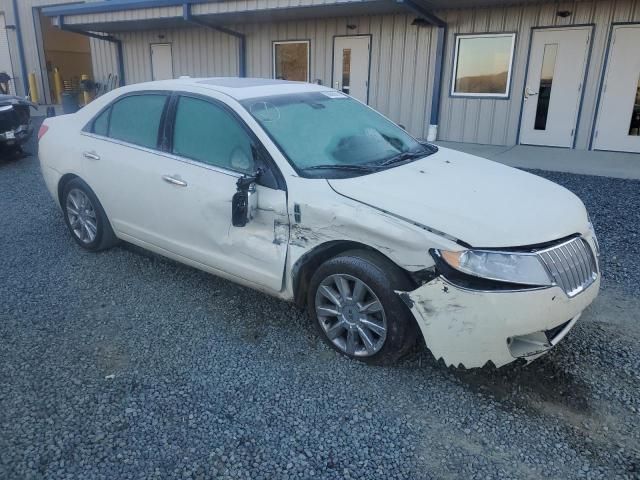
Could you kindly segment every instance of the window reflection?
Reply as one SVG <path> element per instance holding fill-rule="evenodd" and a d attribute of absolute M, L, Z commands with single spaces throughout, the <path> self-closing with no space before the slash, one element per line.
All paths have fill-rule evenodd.
<path fill-rule="evenodd" d="M 558 49 L 558 44 L 546 44 L 544 50 L 543 59 L 540 83 L 538 93 L 538 99 L 534 129 L 537 130 L 546 130 L 551 94 Z"/>
<path fill-rule="evenodd" d="M 351 49 L 346 47 L 343 51 L 342 79 L 342 91 L 348 94 L 350 90 L 350 78 L 351 56 Z"/>
<path fill-rule="evenodd" d="M 274 44 L 274 73 L 276 79 L 307 82 L 309 78 L 309 67 L 308 63 L 309 55 L 309 43 L 305 41 L 303 42 L 279 42 Z"/>
<path fill-rule="evenodd" d="M 452 94 L 491 95 L 508 96 L 512 51 L 515 38 L 513 34 L 502 35 L 460 36 L 457 40 L 457 57 L 455 61 L 455 81 Z"/>
<path fill-rule="evenodd" d="M 639 76 L 638 83 L 635 97 L 635 101 L 630 126 L 629 135 L 634 136 L 640 136 L 640 78 Z"/>

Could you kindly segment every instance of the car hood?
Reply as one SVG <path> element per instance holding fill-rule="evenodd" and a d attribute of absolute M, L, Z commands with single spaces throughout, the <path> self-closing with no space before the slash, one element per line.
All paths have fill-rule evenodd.
<path fill-rule="evenodd" d="M 585 233 L 588 228 L 588 219 L 586 209 L 578 197 L 563 187 L 535 175 L 484 159 L 452 150 L 442 148 L 435 154 L 411 163 L 368 175 L 349 179 L 332 179 L 327 181 L 337 193 L 434 231 L 443 233 L 472 246 L 490 248 L 527 246 L 553 241 L 578 233 Z"/>

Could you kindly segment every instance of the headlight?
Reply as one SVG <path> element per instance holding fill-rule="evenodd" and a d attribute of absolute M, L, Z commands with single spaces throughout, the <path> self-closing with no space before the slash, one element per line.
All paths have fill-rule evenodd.
<path fill-rule="evenodd" d="M 452 268 L 466 274 L 485 279 L 516 284 L 536 286 L 551 286 L 552 281 L 543 265 L 536 254 L 498 252 L 479 250 L 465 250 L 457 252 L 435 250 L 436 254 Z"/>

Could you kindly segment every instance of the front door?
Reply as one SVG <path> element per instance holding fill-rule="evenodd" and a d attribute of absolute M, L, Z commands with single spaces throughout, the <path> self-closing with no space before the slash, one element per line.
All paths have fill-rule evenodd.
<path fill-rule="evenodd" d="M 637 50 L 640 45 L 640 25 L 623 25 L 614 27 L 607 70 L 604 83 L 594 141 L 594 149 L 640 153 L 640 55 Z"/>
<path fill-rule="evenodd" d="M 153 80 L 162 80 L 173 79 L 173 72 L 172 49 L 171 44 L 151 44 L 151 51 L 152 77 Z"/>
<path fill-rule="evenodd" d="M 529 61 L 529 67 L 525 86 L 520 143 L 525 144 L 540 145 L 571 148 L 574 143 L 579 112 L 591 38 L 592 27 L 576 27 L 572 28 L 534 30 Z"/>
<path fill-rule="evenodd" d="M 334 46 L 333 87 L 357 99 L 364 103 L 368 103 L 369 62 L 370 63 L 370 35 L 363 35 L 361 36 L 343 36 L 334 38 Z"/>

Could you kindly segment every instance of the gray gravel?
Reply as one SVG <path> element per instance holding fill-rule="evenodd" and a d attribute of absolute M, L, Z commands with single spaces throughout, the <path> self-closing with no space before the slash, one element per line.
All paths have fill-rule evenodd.
<path fill-rule="evenodd" d="M 278 478 L 388 479 L 493 478 L 638 478 L 640 474 L 639 328 L 627 329 L 588 314 L 567 339 L 548 356 L 527 367 L 463 372 L 443 368 L 421 348 L 397 368 L 374 368 L 346 360 L 319 343 L 304 315 L 291 305 L 125 245 L 100 254 L 85 253 L 73 243 L 42 182 L 35 157 L 0 165 L 0 368 L 0 478 Z M 640 183 L 571 175 L 545 174 L 577 191 L 589 205 L 606 254 L 615 254 L 620 261 L 607 260 L 607 288 L 637 292 L 638 262 L 625 222 L 631 219 L 639 226 Z M 626 316 L 638 316 L 627 307 Z"/>

